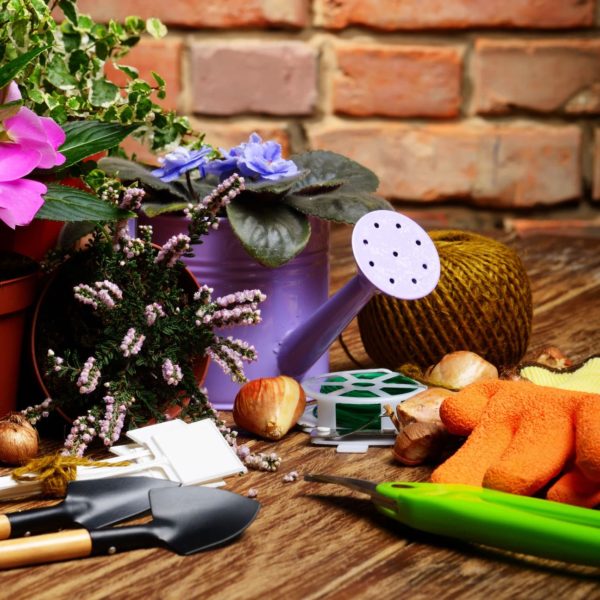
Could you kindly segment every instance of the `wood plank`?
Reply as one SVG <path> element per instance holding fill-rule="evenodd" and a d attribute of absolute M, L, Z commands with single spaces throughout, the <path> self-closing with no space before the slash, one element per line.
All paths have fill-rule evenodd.
<path fill-rule="evenodd" d="M 548 561 L 521 558 L 413 531 L 380 515 L 368 500 L 342 488 L 303 482 L 283 483 L 282 476 L 289 471 L 333 473 L 376 480 L 427 480 L 431 467 L 401 467 L 392 461 L 390 449 L 373 448 L 365 455 L 341 455 L 331 448 L 311 446 L 306 435 L 296 431 L 277 443 L 250 440 L 253 450 L 278 452 L 284 460 L 279 473 L 255 473 L 229 480 L 227 488 L 245 495 L 250 487 L 258 488 L 262 508 L 258 518 L 237 543 L 190 557 L 180 557 L 161 549 L 141 550 L 124 554 L 0 572 L 0 584 L 6 597 L 51 599 L 81 596 L 91 600 L 107 598 L 220 598 L 229 600 L 277 597 L 291 599 L 410 597 L 414 599 L 437 598 L 561 598 L 600 598 L 600 569 L 559 566 Z M 535 309 L 534 328 L 528 356 L 550 343 L 578 359 L 600 349 L 600 240 L 562 239 L 548 236 L 523 239 L 500 237 L 519 251 L 531 277 Z M 334 227 L 332 239 L 332 289 L 338 289 L 356 272 L 348 247 L 350 228 Z M 343 335 L 353 355 L 368 362 L 355 323 Z M 332 369 L 353 368 L 353 364 L 337 341 L 331 350 Z M 42 502 L 5 503 L 7 510 L 42 504 Z"/>

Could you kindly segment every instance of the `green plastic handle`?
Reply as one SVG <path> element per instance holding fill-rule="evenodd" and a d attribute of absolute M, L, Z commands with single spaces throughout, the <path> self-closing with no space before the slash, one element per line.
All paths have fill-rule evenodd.
<path fill-rule="evenodd" d="M 484 488 L 454 484 L 414 483 L 409 482 L 388 482 L 377 485 L 376 492 L 397 502 L 397 511 L 377 505 L 382 513 L 416 529 L 507 550 L 541 557 L 593 566 L 600 566 L 600 513 L 596 511 L 540 499 L 510 494 Z"/>

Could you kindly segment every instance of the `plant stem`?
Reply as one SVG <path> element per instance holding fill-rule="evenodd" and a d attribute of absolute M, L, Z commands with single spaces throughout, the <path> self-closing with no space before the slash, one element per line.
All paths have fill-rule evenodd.
<path fill-rule="evenodd" d="M 185 173 L 188 190 L 190 194 L 191 199 L 196 203 L 200 200 L 199 199 L 194 190 L 192 184 L 191 176 L 189 171 Z"/>

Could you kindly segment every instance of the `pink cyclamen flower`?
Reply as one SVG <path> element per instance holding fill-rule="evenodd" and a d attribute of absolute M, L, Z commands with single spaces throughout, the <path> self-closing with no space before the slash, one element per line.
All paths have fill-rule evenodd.
<path fill-rule="evenodd" d="M 43 183 L 24 178 L 36 168 L 46 169 L 63 164 L 67 159 L 56 149 L 65 142 L 65 133 L 53 119 L 39 116 L 26 107 L 21 107 L 16 114 L 4 120 L 0 132 L 0 219 L 12 228 L 30 223 L 44 202 L 42 196 L 48 189 Z M 16 84 L 12 82 L 0 92 L 0 104 L 19 100 L 21 96 Z"/>

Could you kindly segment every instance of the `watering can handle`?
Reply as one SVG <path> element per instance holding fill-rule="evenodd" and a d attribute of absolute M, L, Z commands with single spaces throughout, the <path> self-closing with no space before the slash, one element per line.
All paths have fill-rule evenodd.
<path fill-rule="evenodd" d="M 378 290 L 360 273 L 352 279 L 322 306 L 306 321 L 285 335 L 281 343 L 278 353 L 278 365 L 280 373 L 299 379 L 306 373 L 362 308 Z"/>

